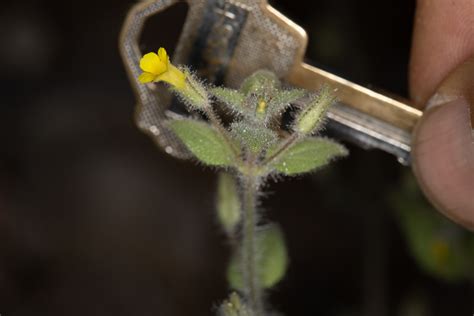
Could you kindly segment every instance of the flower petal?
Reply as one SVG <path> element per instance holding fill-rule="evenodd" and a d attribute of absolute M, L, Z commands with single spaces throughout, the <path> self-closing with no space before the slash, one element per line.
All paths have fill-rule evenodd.
<path fill-rule="evenodd" d="M 167 53 L 166 51 L 162 46 L 158 51 L 158 55 L 161 61 L 166 64 L 169 62 L 169 58 Z"/>
<path fill-rule="evenodd" d="M 138 78 L 138 80 L 142 83 L 147 83 L 151 82 L 155 80 L 157 76 L 153 74 L 148 72 L 143 72 Z"/>
<path fill-rule="evenodd" d="M 144 71 L 153 74 L 158 75 L 166 71 L 167 67 L 167 65 L 161 61 L 157 54 L 155 53 L 149 53 L 145 55 L 144 55 L 142 59 L 140 61 L 140 68 Z"/>

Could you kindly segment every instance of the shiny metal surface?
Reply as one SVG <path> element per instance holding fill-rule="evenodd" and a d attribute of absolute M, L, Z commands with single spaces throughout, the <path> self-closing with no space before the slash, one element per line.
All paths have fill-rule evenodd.
<path fill-rule="evenodd" d="M 303 59 L 307 43 L 307 36 L 304 30 L 262 0 L 186 0 L 189 8 L 185 24 L 173 57 L 174 63 L 190 65 L 210 82 L 235 87 L 247 76 L 259 69 L 269 69 L 290 84 L 312 90 L 318 90 L 322 84 L 327 84 L 336 89 L 340 103 L 329 112 L 329 128 L 343 138 L 366 148 L 377 148 L 396 155 L 401 162 L 409 163 L 411 132 L 422 113 L 404 102 L 393 99 L 353 83 L 322 70 L 303 63 Z M 136 114 L 137 125 L 154 139 L 156 143 L 168 153 L 179 158 L 186 158 L 190 156 L 164 124 L 172 107 L 173 101 L 169 93 L 157 85 L 140 85 L 137 80 L 140 70 L 138 65 L 142 54 L 139 49 L 138 44 L 143 25 L 147 19 L 178 2 L 177 0 L 155 0 L 140 3 L 134 6 L 128 14 L 120 38 L 120 49 L 129 77 L 138 99 Z"/>

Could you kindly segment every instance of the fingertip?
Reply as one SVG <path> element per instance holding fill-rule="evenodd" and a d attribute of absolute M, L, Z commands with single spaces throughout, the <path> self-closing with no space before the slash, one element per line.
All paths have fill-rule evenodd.
<path fill-rule="evenodd" d="M 454 221 L 474 231 L 474 141 L 469 113 L 471 105 L 464 99 L 460 98 L 443 105 L 428 109 L 417 127 L 414 138 L 414 147 L 413 151 L 414 163 L 413 169 L 424 192 L 438 210 Z"/>

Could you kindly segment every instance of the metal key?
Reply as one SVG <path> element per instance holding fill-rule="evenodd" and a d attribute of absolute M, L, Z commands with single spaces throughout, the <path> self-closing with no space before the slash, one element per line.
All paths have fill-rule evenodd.
<path fill-rule="evenodd" d="M 210 82 L 237 88 L 244 78 L 259 69 L 265 68 L 275 72 L 278 76 L 291 85 L 315 91 L 323 84 L 327 84 L 336 89 L 339 102 L 329 110 L 328 130 L 339 137 L 357 144 L 365 148 L 378 148 L 395 155 L 401 163 L 410 164 L 410 152 L 411 134 L 422 112 L 401 101 L 380 94 L 325 71 L 304 63 L 303 59 L 307 44 L 307 36 L 304 30 L 269 5 L 266 0 L 185 0 L 189 7 L 185 23 L 172 59 L 174 63 L 190 65 Z M 120 38 L 120 48 L 130 80 L 138 98 L 135 118 L 138 127 L 153 137 L 156 143 L 168 153 L 176 157 L 185 159 L 189 157 L 189 153 L 163 124 L 169 117 L 177 114 L 170 111 L 174 98 L 160 85 L 141 85 L 137 79 L 140 73 L 139 61 L 143 54 L 139 48 L 139 40 L 145 21 L 152 16 L 179 2 L 178 0 L 154 0 L 139 3 L 131 9 L 124 24 Z"/>

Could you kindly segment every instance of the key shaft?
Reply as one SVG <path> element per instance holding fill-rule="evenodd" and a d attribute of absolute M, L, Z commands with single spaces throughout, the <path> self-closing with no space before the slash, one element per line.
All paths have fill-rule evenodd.
<path fill-rule="evenodd" d="M 422 112 L 406 103 L 381 94 L 354 83 L 328 72 L 305 63 L 300 63 L 290 73 L 287 79 L 291 84 L 308 90 L 317 91 L 322 85 L 326 84 L 335 89 L 339 102 L 329 110 L 328 116 L 330 120 L 329 125 L 331 132 L 342 138 L 368 149 L 373 148 L 380 149 L 395 155 L 401 163 L 406 165 L 410 164 L 411 136 L 415 126 L 421 116 Z"/>

